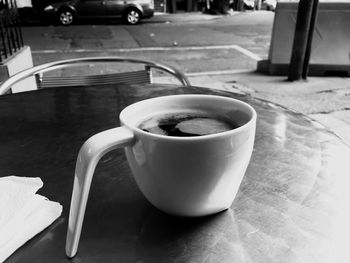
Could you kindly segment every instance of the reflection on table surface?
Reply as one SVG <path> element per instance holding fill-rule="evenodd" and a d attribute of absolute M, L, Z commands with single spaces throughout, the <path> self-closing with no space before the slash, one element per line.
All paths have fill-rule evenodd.
<path fill-rule="evenodd" d="M 272 104 L 246 96 L 200 88 L 182 88 L 171 86 L 112 86 L 80 88 L 49 89 L 0 97 L 0 176 L 15 174 L 22 176 L 41 177 L 45 184 L 40 193 L 62 204 L 64 208 L 63 214 L 54 224 L 27 243 L 9 258 L 7 262 L 68 262 L 64 251 L 70 200 L 73 183 L 75 162 L 80 147 L 87 138 L 96 133 L 119 125 L 118 115 L 121 109 L 134 102 L 147 98 L 173 94 L 191 93 L 212 94 L 235 97 L 251 104 L 258 113 L 256 141 L 252 158 L 236 199 L 229 210 L 210 217 L 198 218 L 179 218 L 166 215 L 150 205 L 137 188 L 125 159 L 123 150 L 116 150 L 103 157 L 97 167 L 90 192 L 78 253 L 72 262 L 318 262 L 350 262 L 346 249 L 347 240 L 350 235 L 349 225 L 350 213 L 349 209 L 350 191 L 346 190 L 350 184 L 348 155 L 350 150 L 335 136 L 305 117 Z"/>

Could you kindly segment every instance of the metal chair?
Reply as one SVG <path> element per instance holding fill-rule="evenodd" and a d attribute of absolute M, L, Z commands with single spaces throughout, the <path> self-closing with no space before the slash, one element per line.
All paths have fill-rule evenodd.
<path fill-rule="evenodd" d="M 132 58 L 120 57 L 88 57 L 86 58 L 78 58 L 51 62 L 36 66 L 22 71 L 12 76 L 0 85 L 0 95 L 44 88 L 72 86 L 88 86 L 106 84 L 124 83 L 129 84 L 143 84 L 152 82 L 152 68 L 168 73 L 176 78 L 183 86 L 190 86 L 190 82 L 182 72 L 172 67 L 156 62 Z M 124 72 L 117 72 L 110 73 L 113 67 L 113 63 L 143 64 L 145 69 L 137 70 L 131 70 Z M 91 73 L 91 69 L 96 63 L 106 67 L 101 74 Z M 75 66 L 79 66 L 78 70 L 82 71 L 83 74 L 74 75 L 66 73 L 74 72 L 70 68 Z M 62 71 L 58 74 L 45 74 L 48 72 L 52 72 L 59 69 L 65 70 L 62 75 Z M 89 68 L 82 69 L 82 65 Z M 19 83 L 25 80 L 25 82 Z"/>

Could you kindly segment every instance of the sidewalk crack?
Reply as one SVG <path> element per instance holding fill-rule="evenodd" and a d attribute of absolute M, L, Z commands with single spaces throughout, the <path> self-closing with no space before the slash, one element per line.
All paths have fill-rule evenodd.
<path fill-rule="evenodd" d="M 346 111 L 350 111 L 350 107 L 345 107 L 343 108 L 331 111 L 321 111 L 313 113 L 314 114 L 330 114 L 336 112 Z"/>

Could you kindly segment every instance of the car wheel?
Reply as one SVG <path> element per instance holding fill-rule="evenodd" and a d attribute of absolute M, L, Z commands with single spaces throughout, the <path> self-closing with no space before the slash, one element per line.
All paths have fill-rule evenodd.
<path fill-rule="evenodd" d="M 58 11 L 58 21 L 60 25 L 65 25 L 65 26 L 73 24 L 73 23 L 75 20 L 75 16 L 73 12 L 71 10 L 67 9 L 63 9 Z"/>
<path fill-rule="evenodd" d="M 139 23 L 141 19 L 141 15 L 140 11 L 134 8 L 127 10 L 127 11 L 125 15 L 125 22 L 130 25 L 134 25 Z"/>

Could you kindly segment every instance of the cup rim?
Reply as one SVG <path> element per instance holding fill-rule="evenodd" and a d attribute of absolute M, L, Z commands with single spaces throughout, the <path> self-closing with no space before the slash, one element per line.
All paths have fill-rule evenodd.
<path fill-rule="evenodd" d="M 229 97 L 217 95 L 203 94 L 179 94 L 175 95 L 169 95 L 156 97 L 143 100 L 133 103 L 126 107 L 120 112 L 119 117 L 122 126 L 126 127 L 131 130 L 135 133 L 157 139 L 161 139 L 171 141 L 195 141 L 206 140 L 226 136 L 235 134 L 241 132 L 246 129 L 251 125 L 256 122 L 257 114 L 254 108 L 249 104 L 241 100 Z M 217 99 L 229 101 L 233 101 L 236 103 L 240 104 L 249 109 L 251 114 L 251 118 L 244 124 L 234 129 L 227 131 L 211 134 L 206 135 L 185 137 L 171 136 L 156 134 L 144 131 L 136 126 L 130 125 L 124 119 L 124 115 L 132 108 L 139 106 L 139 105 L 148 103 L 152 101 L 162 100 L 167 98 L 171 98 L 174 97 L 178 98 L 182 97 L 190 99 L 191 98 L 201 98 L 199 97 Z"/>

